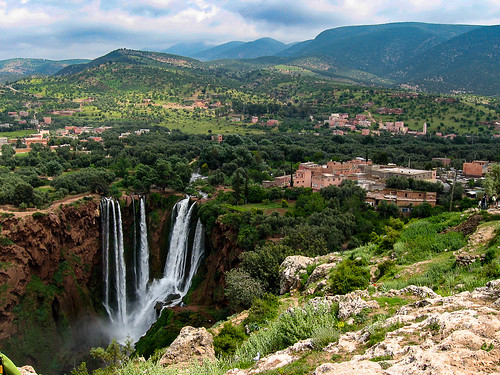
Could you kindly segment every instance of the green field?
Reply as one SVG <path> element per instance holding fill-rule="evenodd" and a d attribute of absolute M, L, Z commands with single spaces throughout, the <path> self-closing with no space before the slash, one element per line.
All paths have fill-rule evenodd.
<path fill-rule="evenodd" d="M 6 132 L 0 132 L 0 137 L 6 137 L 10 139 L 22 138 L 36 133 L 36 130 L 32 129 L 28 129 L 26 130 L 21 130 Z"/>

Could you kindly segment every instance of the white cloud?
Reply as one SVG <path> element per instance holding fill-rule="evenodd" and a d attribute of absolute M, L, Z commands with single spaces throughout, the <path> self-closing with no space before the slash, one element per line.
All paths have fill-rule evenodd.
<path fill-rule="evenodd" d="M 404 21 L 487 24 L 500 24 L 500 0 L 467 1 L 463 0 L 292 0 L 192 0 L 65 0 L 0 0 L 0 58 L 16 57 L 22 54 L 39 53 L 41 57 L 56 56 L 61 58 L 72 57 L 79 53 L 85 57 L 94 57 L 117 47 L 163 49 L 176 42 L 194 40 L 202 40 L 214 43 L 220 43 L 232 40 L 250 40 L 267 36 L 286 42 L 298 41 L 312 38 L 325 29 L 339 26 Z"/>

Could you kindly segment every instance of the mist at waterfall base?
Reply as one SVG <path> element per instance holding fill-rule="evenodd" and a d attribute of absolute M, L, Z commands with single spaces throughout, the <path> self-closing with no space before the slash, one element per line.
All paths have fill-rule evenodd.
<path fill-rule="evenodd" d="M 124 342 L 129 339 L 135 342 L 146 332 L 157 317 L 157 308 L 174 306 L 180 304 L 190 287 L 204 254 L 204 238 L 203 227 L 195 215 L 196 203 L 192 203 L 188 197 L 177 202 L 173 208 L 171 216 L 170 242 L 162 277 L 158 279 L 150 279 L 149 251 L 146 212 L 146 198 L 143 196 L 138 199 L 139 208 L 136 216 L 135 200 L 132 201 L 133 217 L 133 255 L 127 268 L 123 237 L 122 211 L 118 202 L 110 198 L 104 198 L 101 202 L 102 246 L 103 254 L 103 305 L 109 318 L 109 323 L 106 330 L 108 337 Z"/>

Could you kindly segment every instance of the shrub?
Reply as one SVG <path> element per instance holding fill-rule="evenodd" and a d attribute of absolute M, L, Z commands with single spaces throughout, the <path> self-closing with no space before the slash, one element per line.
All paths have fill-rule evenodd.
<path fill-rule="evenodd" d="M 39 218 L 43 218 L 43 217 L 47 216 L 47 213 L 38 212 L 34 212 L 32 215 L 33 218 L 35 219 Z"/>
<path fill-rule="evenodd" d="M 255 299 L 260 298 L 264 293 L 264 289 L 260 282 L 251 277 L 248 273 L 239 269 L 233 269 L 225 273 L 227 286 L 224 292 L 228 298 L 231 306 L 234 310 L 250 307 Z"/>
<path fill-rule="evenodd" d="M 496 249 L 490 248 L 485 253 L 483 264 L 488 264 L 492 262 L 496 257 L 496 253 L 497 253 Z"/>
<path fill-rule="evenodd" d="M 330 291 L 334 294 L 340 294 L 342 295 L 358 289 L 364 289 L 368 286 L 370 279 L 370 271 L 365 267 L 363 267 L 359 261 L 354 261 L 350 259 L 345 259 L 336 266 L 330 273 L 329 281 L 330 283 Z"/>
<path fill-rule="evenodd" d="M 236 350 L 235 355 L 242 363 L 242 365 L 247 365 L 253 363 L 252 360 L 259 352 L 262 357 L 274 351 L 283 349 L 301 340 L 309 338 L 318 339 L 318 344 L 323 345 L 329 336 L 333 342 L 336 338 L 336 328 L 337 322 L 335 310 L 323 305 L 315 307 L 309 304 L 301 308 L 296 308 L 280 315 L 278 319 L 270 324 L 267 330 L 260 330 L 254 333 Z M 324 327 L 328 327 L 331 330 L 329 335 L 325 335 Z"/>
<path fill-rule="evenodd" d="M 234 354 L 237 348 L 247 337 L 244 331 L 243 327 L 233 325 L 232 322 L 227 322 L 219 332 L 218 336 L 215 336 L 213 342 L 216 355 L 229 355 Z"/>
<path fill-rule="evenodd" d="M 277 316 L 279 305 L 279 301 L 277 297 L 272 294 L 266 293 L 260 298 L 255 300 L 252 305 L 250 309 L 247 317 L 243 322 L 245 325 L 250 324 L 254 324 L 261 325 L 273 319 Z"/>
<path fill-rule="evenodd" d="M 385 275 L 389 274 L 394 270 L 395 266 L 395 262 L 388 260 L 386 260 L 378 265 L 377 272 L 376 271 L 377 280 L 381 278 Z"/>
<path fill-rule="evenodd" d="M 387 226 L 386 229 L 386 233 L 381 239 L 379 245 L 381 250 L 391 250 L 398 239 L 400 235 L 400 233 L 396 230 L 391 227 Z"/>

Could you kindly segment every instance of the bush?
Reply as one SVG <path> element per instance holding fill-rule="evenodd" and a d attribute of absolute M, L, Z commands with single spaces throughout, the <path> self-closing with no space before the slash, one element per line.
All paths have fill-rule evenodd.
<path fill-rule="evenodd" d="M 381 278 L 385 275 L 387 275 L 394 271 L 395 266 L 395 262 L 388 260 L 386 260 L 378 265 L 377 271 L 376 274 L 377 280 Z"/>
<path fill-rule="evenodd" d="M 233 269 L 225 273 L 227 286 L 224 292 L 227 297 L 228 297 L 230 305 L 234 310 L 244 309 L 251 306 L 255 299 L 260 298 L 264 293 L 264 289 L 260 282 L 251 277 L 248 273 L 239 269 Z"/>
<path fill-rule="evenodd" d="M 280 283 L 279 267 L 286 257 L 293 254 L 293 250 L 288 246 L 281 244 L 269 244 L 269 245 L 258 247 L 253 251 L 249 251 L 242 253 L 241 257 L 242 261 L 241 268 L 252 277 L 260 282 L 266 291 L 273 293 L 279 293 Z"/>
<path fill-rule="evenodd" d="M 247 337 L 244 331 L 243 327 L 233 325 L 232 322 L 227 322 L 219 332 L 218 336 L 215 336 L 213 342 L 216 355 L 233 355 L 237 348 Z"/>
<path fill-rule="evenodd" d="M 263 295 L 263 297 L 255 300 L 249 310 L 247 318 L 246 317 L 242 324 L 249 325 L 261 325 L 273 319 L 277 316 L 279 306 L 279 302 L 278 297 L 272 294 L 267 293 Z"/>
<path fill-rule="evenodd" d="M 362 266 L 361 262 L 349 259 L 345 259 L 336 266 L 330 273 L 329 281 L 330 283 L 330 293 L 343 295 L 358 289 L 364 289 L 369 285 L 370 277 L 370 272 L 367 268 Z"/>
<path fill-rule="evenodd" d="M 47 213 L 38 212 L 34 212 L 32 215 L 32 216 L 34 219 L 46 217 L 47 215 Z"/>
<path fill-rule="evenodd" d="M 318 344 L 324 345 L 327 340 L 325 336 L 324 328 L 328 326 L 330 341 L 336 341 L 336 332 L 337 320 L 334 308 L 329 308 L 324 305 L 314 307 L 309 304 L 301 308 L 296 308 L 280 315 L 277 320 L 270 323 L 267 330 L 260 330 L 254 333 L 236 350 L 235 355 L 241 362 L 241 365 L 247 365 L 253 363 L 252 359 L 259 353 L 263 356 L 275 351 L 283 349 L 301 340 L 309 338 L 318 339 Z"/>

